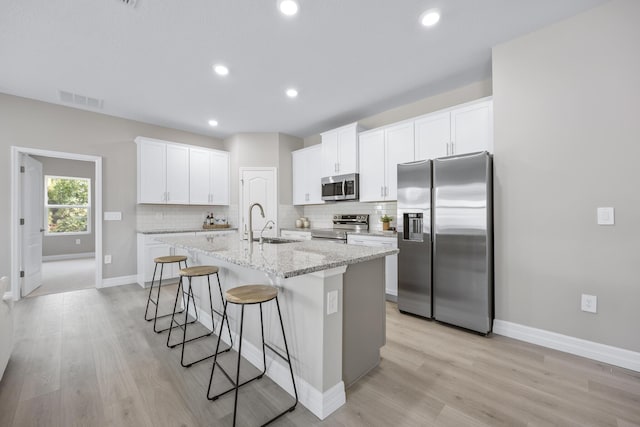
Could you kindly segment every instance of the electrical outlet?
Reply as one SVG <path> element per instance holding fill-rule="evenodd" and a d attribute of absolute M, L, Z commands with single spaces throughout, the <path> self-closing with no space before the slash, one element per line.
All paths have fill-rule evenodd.
<path fill-rule="evenodd" d="M 338 310 L 338 292 L 339 291 L 335 290 L 327 293 L 327 315 L 329 315 L 337 312 Z"/>
<path fill-rule="evenodd" d="M 112 260 L 112 256 L 110 255 L 105 255 L 104 258 L 104 263 L 107 264 L 111 264 Z"/>
<path fill-rule="evenodd" d="M 581 299 L 581 310 L 586 312 L 597 313 L 597 296 L 592 295 L 582 294 Z"/>
<path fill-rule="evenodd" d="M 81 239 L 75 239 L 75 243 L 76 245 L 80 245 L 81 243 Z"/>

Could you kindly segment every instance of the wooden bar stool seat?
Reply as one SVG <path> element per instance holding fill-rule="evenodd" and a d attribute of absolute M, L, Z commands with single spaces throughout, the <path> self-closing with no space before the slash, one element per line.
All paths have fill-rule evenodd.
<path fill-rule="evenodd" d="M 216 400 L 223 395 L 235 390 L 233 421 L 233 427 L 236 423 L 238 396 L 239 388 L 255 380 L 262 378 L 266 372 L 266 348 L 270 350 L 285 361 L 289 366 L 295 397 L 295 403 L 263 424 L 263 426 L 271 423 L 296 408 L 298 401 L 298 396 L 287 342 L 280 308 L 278 300 L 278 289 L 272 286 L 256 284 L 251 284 L 230 289 L 225 293 L 226 299 L 221 323 L 228 322 L 227 313 L 227 303 L 241 305 L 240 332 L 238 343 L 238 352 L 235 381 L 231 377 L 218 362 L 218 351 L 220 344 L 220 335 L 218 339 L 207 394 L 208 400 Z M 240 368 L 245 306 L 259 304 L 260 314 L 260 321 L 262 341 L 263 363 L 264 368 L 259 375 L 240 383 Z M 264 332 L 264 325 L 262 304 L 275 300 L 279 318 L 286 355 L 282 354 L 270 345 L 265 343 Z M 231 383 L 233 387 L 211 396 L 213 379 L 216 366 L 222 371 L 227 380 Z"/>
<path fill-rule="evenodd" d="M 149 321 L 154 320 L 154 330 L 157 334 L 167 330 L 172 326 L 162 329 L 157 329 L 157 319 L 170 316 L 174 313 L 170 313 L 158 315 L 158 309 L 162 284 L 164 265 L 167 264 L 177 263 L 179 267 L 189 268 L 187 267 L 187 257 L 182 255 L 172 255 L 168 256 L 163 256 L 154 258 L 155 266 L 145 311 L 145 320 Z M 152 297 L 153 290 L 155 282 L 158 265 L 160 265 L 160 274 L 157 286 L 157 292 L 155 300 Z M 155 305 L 155 313 L 150 318 L 148 310 L 150 303 Z"/>
<path fill-rule="evenodd" d="M 212 335 L 216 329 L 215 326 L 214 313 L 220 316 L 224 315 L 218 310 L 214 309 L 213 302 L 210 279 L 210 275 L 216 275 L 221 303 L 225 304 L 219 277 L 219 267 L 204 265 L 202 266 L 185 267 L 179 270 L 179 275 L 180 279 L 175 299 L 173 313 L 167 339 L 167 347 L 172 348 L 182 345 L 181 362 L 182 367 L 189 367 L 196 363 L 210 358 L 217 354 L 219 347 L 216 348 L 216 353 L 209 355 L 185 364 L 184 358 L 185 348 L 187 343 Z M 210 312 L 212 327 L 210 332 L 188 339 L 187 338 L 187 325 L 198 321 L 198 309 L 196 303 L 192 285 L 192 279 L 196 277 L 204 277 L 207 276 L 207 287 L 209 298 Z M 175 315 L 183 312 L 176 312 L 177 306 L 182 293 L 183 302 L 186 298 L 184 313 L 184 321 L 181 325 L 175 318 Z M 181 328 L 183 333 L 181 342 L 171 344 L 171 333 L 173 328 Z M 188 319 L 188 315 L 190 304 L 193 304 L 193 308 L 195 312 L 195 319 L 189 323 Z M 225 352 L 230 350 L 233 344 L 230 328 L 227 321 L 227 328 L 231 345 L 220 352 Z M 188 289 L 185 291 L 184 278 L 188 278 Z M 219 337 L 221 335 L 224 323 L 223 321 L 220 325 Z"/>

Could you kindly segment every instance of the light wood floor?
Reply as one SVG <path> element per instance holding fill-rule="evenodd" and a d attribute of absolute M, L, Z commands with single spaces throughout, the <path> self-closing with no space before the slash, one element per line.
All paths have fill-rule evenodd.
<path fill-rule="evenodd" d="M 387 303 L 387 345 L 383 348 L 381 365 L 347 391 L 347 404 L 322 422 L 301 406 L 274 425 L 282 426 L 528 426 L 640 426 L 640 373 L 626 370 L 498 336 L 486 338 L 449 327 L 398 313 L 395 304 Z M 16 347 L 0 387 L 0 426 L 222 426 L 231 425 L 232 395 L 212 403 L 204 397 L 209 376 L 210 363 L 204 362 L 187 369 L 179 367 L 180 350 L 165 348 L 166 333 L 157 336 L 142 318 L 146 293 L 136 285 L 99 290 L 92 289 L 25 299 L 16 304 Z M 257 425 L 288 404 L 291 399 L 268 379 L 262 379 L 240 393 L 240 425 Z"/>
<path fill-rule="evenodd" d="M 83 258 L 78 259 L 51 261 L 42 262 L 42 285 L 25 297 L 30 297 L 81 290 L 95 287 L 95 258 Z"/>

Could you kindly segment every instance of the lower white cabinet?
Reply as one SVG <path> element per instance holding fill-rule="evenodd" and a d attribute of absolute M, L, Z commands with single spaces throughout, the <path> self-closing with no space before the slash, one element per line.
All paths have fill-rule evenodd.
<path fill-rule="evenodd" d="M 361 234 L 347 234 L 347 244 L 364 246 L 398 248 L 397 236 L 390 237 L 382 236 L 376 236 Z M 392 255 L 385 258 L 385 284 L 387 299 L 395 301 L 397 300 L 398 285 L 398 255 Z"/>
<path fill-rule="evenodd" d="M 187 255 L 187 253 L 179 249 L 175 249 L 168 245 L 157 240 L 157 238 L 168 237 L 195 236 L 194 232 L 187 233 L 151 234 L 137 233 L 137 283 L 143 287 L 148 286 L 152 280 L 155 266 L 154 259 L 161 256 L 178 255 Z M 173 279 L 177 278 L 179 269 L 176 263 L 164 264 L 163 277 L 163 282 L 168 279 Z M 158 265 L 158 269 L 156 273 L 156 280 L 159 280 L 161 265 Z"/>
<path fill-rule="evenodd" d="M 281 230 L 280 235 L 284 238 L 294 239 L 301 240 L 311 240 L 311 232 L 309 231 L 293 230 Z"/>

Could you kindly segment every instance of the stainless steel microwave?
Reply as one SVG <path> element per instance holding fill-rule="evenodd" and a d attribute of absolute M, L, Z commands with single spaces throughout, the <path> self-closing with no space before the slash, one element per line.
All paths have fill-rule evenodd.
<path fill-rule="evenodd" d="M 322 192 L 322 200 L 329 201 L 354 200 L 358 200 L 359 196 L 359 174 L 355 173 L 356 174 L 347 174 L 321 178 Z"/>

